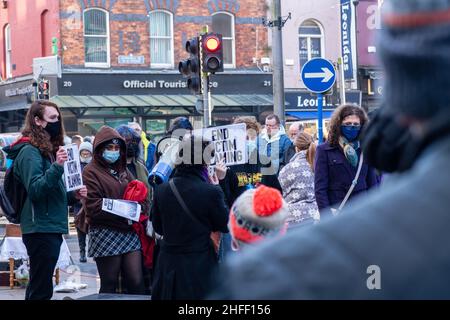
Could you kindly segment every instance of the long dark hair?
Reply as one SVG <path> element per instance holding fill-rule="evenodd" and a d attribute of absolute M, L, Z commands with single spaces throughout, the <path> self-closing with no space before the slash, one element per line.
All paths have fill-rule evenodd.
<path fill-rule="evenodd" d="M 333 113 L 330 122 L 330 129 L 328 135 L 328 141 L 331 146 L 335 147 L 339 145 L 339 138 L 341 134 L 341 130 L 340 127 L 344 119 L 348 116 L 355 115 L 359 117 L 361 125 L 363 128 L 368 121 L 366 112 L 360 107 L 353 105 L 345 104 L 338 107 Z"/>
<path fill-rule="evenodd" d="M 50 157 L 56 153 L 60 146 L 64 146 L 64 136 L 65 132 L 59 107 L 54 103 L 44 100 L 40 100 L 33 102 L 28 111 L 26 116 L 24 129 L 22 131 L 22 136 L 30 138 L 30 143 L 41 151 L 44 156 Z M 59 121 L 61 128 L 60 134 L 52 140 L 50 136 L 42 127 L 37 125 L 34 119 L 37 117 L 41 120 L 45 121 L 43 117 L 45 112 L 45 107 L 52 107 L 56 109 L 59 115 Z"/>

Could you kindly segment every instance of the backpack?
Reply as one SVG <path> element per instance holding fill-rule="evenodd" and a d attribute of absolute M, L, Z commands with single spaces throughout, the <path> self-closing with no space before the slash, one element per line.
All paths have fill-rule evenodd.
<path fill-rule="evenodd" d="M 25 202 L 27 198 L 27 192 L 25 187 L 20 180 L 16 176 L 14 173 L 14 165 L 11 166 L 6 172 L 3 185 L 0 185 L 0 206 L 9 222 L 16 224 L 20 224 L 20 215 Z"/>

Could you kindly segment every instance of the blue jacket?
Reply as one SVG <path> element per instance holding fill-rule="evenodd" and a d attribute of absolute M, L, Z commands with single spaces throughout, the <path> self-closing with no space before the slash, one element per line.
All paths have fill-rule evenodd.
<path fill-rule="evenodd" d="M 333 147 L 327 142 L 318 146 L 315 159 L 315 194 L 319 211 L 332 206 L 337 208 L 345 197 L 356 175 L 357 168 L 351 166 L 340 147 Z M 360 193 L 366 191 L 377 184 L 377 177 L 374 169 L 364 161 L 358 181 L 350 197 L 350 199 Z"/>

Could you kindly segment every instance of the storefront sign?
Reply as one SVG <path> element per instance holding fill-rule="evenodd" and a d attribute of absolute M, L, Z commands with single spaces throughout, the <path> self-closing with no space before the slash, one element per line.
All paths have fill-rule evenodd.
<path fill-rule="evenodd" d="M 28 86 L 15 88 L 7 89 L 5 91 L 5 95 L 6 97 L 10 97 L 22 95 L 25 95 L 29 93 L 33 93 L 34 91 L 34 89 L 32 85 L 30 85 Z"/>
<path fill-rule="evenodd" d="M 119 55 L 118 58 L 118 63 L 121 64 L 145 64 L 145 60 L 144 56 L 133 56 Z"/>
<path fill-rule="evenodd" d="M 351 1 L 347 0 L 341 0 L 341 50 L 343 59 L 344 75 L 345 79 L 348 80 L 353 79 L 353 68 L 351 32 L 352 30 L 352 10 Z"/>
<path fill-rule="evenodd" d="M 186 80 L 179 73 L 163 74 L 156 73 L 152 74 L 85 74 L 65 73 L 58 81 L 58 95 L 137 95 L 160 94 L 189 95 L 190 93 L 186 84 Z M 210 79 L 210 87 L 213 94 L 272 94 L 272 74 L 268 73 L 264 73 L 234 74 L 228 73 L 212 75 Z"/>
<path fill-rule="evenodd" d="M 285 92 L 285 98 L 289 105 L 285 111 L 317 111 L 318 104 L 318 100 L 316 95 L 312 95 L 309 91 L 297 91 L 295 92 Z M 336 91 L 332 95 L 324 97 L 325 101 L 325 105 L 324 110 L 334 110 L 340 103 L 339 99 L 339 95 Z M 349 92 L 346 92 L 346 102 L 353 104 L 361 105 L 361 91 L 353 91 Z"/>

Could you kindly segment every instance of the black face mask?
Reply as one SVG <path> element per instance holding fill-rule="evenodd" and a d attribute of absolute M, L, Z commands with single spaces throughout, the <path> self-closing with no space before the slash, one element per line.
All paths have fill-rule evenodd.
<path fill-rule="evenodd" d="M 47 126 L 43 129 L 46 131 L 47 131 L 52 139 L 56 137 L 61 134 L 61 128 L 60 121 L 57 121 L 57 122 L 50 123 L 52 122 L 47 122 Z"/>
<path fill-rule="evenodd" d="M 433 125 L 428 128 L 423 137 L 419 138 L 414 136 L 408 127 L 401 126 L 395 119 L 395 115 L 387 115 L 377 111 L 376 115 L 362 134 L 362 144 L 365 156 L 369 164 L 381 171 L 390 173 L 395 172 L 403 172 L 409 170 L 413 165 L 424 149 L 435 141 L 450 133 L 449 112 L 446 112 L 433 119 L 428 120 Z"/>
<path fill-rule="evenodd" d="M 127 157 L 129 158 L 133 158 L 138 156 L 139 154 L 139 146 L 135 144 L 130 144 L 128 145 L 127 146 Z"/>

